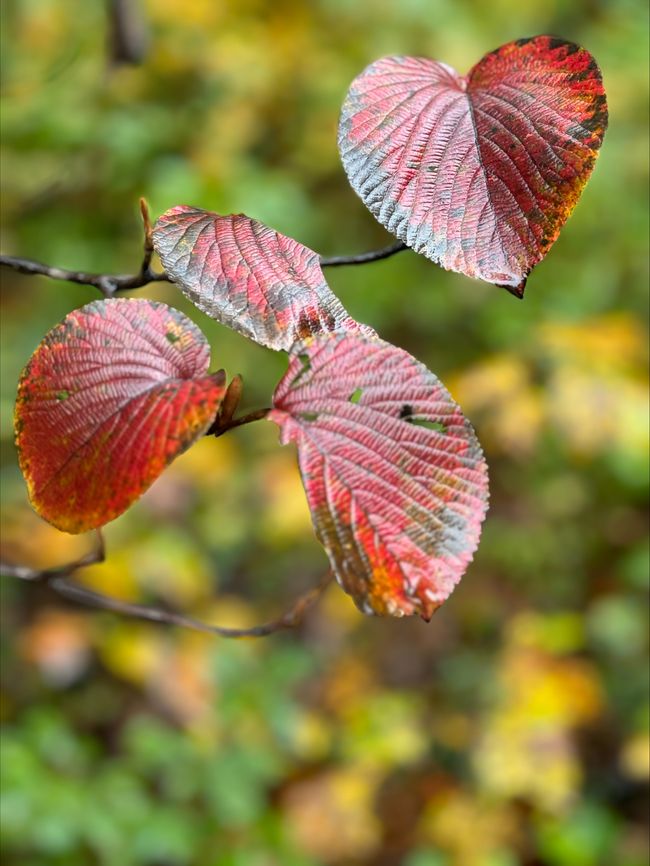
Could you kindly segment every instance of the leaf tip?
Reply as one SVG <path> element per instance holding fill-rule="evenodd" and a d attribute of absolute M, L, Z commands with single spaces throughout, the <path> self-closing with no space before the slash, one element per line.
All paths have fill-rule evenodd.
<path fill-rule="evenodd" d="M 226 372 L 224 369 L 220 369 L 211 374 L 211 378 L 217 387 L 225 387 L 227 379 Z"/>
<path fill-rule="evenodd" d="M 502 287 L 506 289 L 509 293 L 520 300 L 523 300 L 524 296 L 525 289 L 527 282 L 527 277 L 524 277 L 522 281 L 515 286 L 511 285 L 503 285 Z"/>

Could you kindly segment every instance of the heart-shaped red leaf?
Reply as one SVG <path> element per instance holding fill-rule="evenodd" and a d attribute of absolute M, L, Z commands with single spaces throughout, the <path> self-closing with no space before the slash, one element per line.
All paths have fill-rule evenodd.
<path fill-rule="evenodd" d="M 210 316 L 259 343 L 270 348 L 289 350 L 296 341 L 323 331 L 363 329 L 348 314 L 326 283 L 317 253 L 257 221 L 242 215 L 221 216 L 201 209 L 179 206 L 168 211 L 157 220 L 153 233 L 154 245 L 167 272 L 196 306 Z"/>
<path fill-rule="evenodd" d="M 339 135 L 341 157 L 352 186 L 378 220 L 406 244 L 446 268 L 507 287 L 522 297 L 527 274 L 546 254 L 575 205 L 590 174 L 607 125 L 607 107 L 600 71 L 590 53 L 574 44 L 544 35 L 509 43 L 487 55 L 464 77 L 442 62 L 410 57 L 389 57 L 373 63 L 353 82 L 343 107 Z"/>
<path fill-rule="evenodd" d="M 417 613 L 428 620 L 458 582 L 476 549 L 487 504 L 487 468 L 473 430 L 438 379 L 406 352 L 371 336 L 339 333 L 312 338 L 292 354 L 289 368 L 277 388 L 269 417 L 281 426 L 281 442 L 297 442 L 300 467 L 316 533 L 326 549 L 338 580 L 364 612 L 402 616 Z"/>
<path fill-rule="evenodd" d="M 201 331 L 181 313 L 161 303 L 145 300 L 116 299 L 93 302 L 71 313 L 46 335 L 26 366 L 20 380 L 16 408 L 16 440 L 20 463 L 35 511 L 58 528 L 73 534 L 98 527 L 117 517 L 144 492 L 170 462 L 205 432 L 215 417 L 225 390 L 224 371 L 208 375 L 209 347 Z"/>

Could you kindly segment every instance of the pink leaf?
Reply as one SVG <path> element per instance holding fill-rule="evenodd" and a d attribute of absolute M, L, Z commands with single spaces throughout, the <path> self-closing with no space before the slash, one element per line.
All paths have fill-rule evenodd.
<path fill-rule="evenodd" d="M 292 353 L 289 368 L 277 388 L 269 417 L 281 426 L 281 442 L 297 442 L 300 468 L 316 532 L 326 549 L 338 581 L 364 612 L 402 616 L 417 613 L 428 620 L 458 582 L 476 549 L 487 504 L 487 468 L 473 430 L 438 379 L 406 352 L 371 336 L 339 333 L 312 338 Z"/>
<path fill-rule="evenodd" d="M 323 331 L 363 329 L 347 313 L 326 283 L 317 253 L 264 225 L 243 215 L 220 216 L 200 209 L 178 205 L 159 217 L 153 232 L 154 245 L 166 270 L 194 304 L 210 316 L 259 343 L 270 348 L 289 350 L 296 341 Z"/>
<path fill-rule="evenodd" d="M 522 297 L 527 274 L 546 254 L 575 205 L 593 167 L 607 124 L 607 105 L 600 72 L 591 54 L 574 44 L 546 36 L 509 43 L 487 55 L 464 77 L 442 62 L 412 57 L 389 57 L 373 63 L 353 82 L 342 110 L 339 139 L 342 160 L 352 186 L 379 221 L 406 244 L 446 268 L 508 287 Z"/>
<path fill-rule="evenodd" d="M 71 313 L 45 336 L 21 375 L 16 408 L 16 438 L 21 469 L 27 481 L 31 502 L 40 515 L 63 531 L 75 533 L 95 528 L 117 517 L 146 490 L 168 464 L 206 431 L 215 417 L 225 391 L 224 371 L 208 376 L 209 348 L 201 331 L 180 312 L 154 301 L 116 299 L 93 302 Z"/>

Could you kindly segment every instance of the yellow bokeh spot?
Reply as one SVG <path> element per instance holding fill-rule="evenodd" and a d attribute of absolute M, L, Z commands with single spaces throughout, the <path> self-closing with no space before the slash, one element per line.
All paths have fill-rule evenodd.
<path fill-rule="evenodd" d="M 650 736 L 646 733 L 640 733 L 628 739 L 624 746 L 621 754 L 620 763 L 623 770 L 629 777 L 642 781 L 644 781 L 650 778 Z"/>

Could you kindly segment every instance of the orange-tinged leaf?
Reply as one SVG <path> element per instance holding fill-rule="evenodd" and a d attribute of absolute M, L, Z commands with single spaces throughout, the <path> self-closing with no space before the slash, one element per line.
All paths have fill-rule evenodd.
<path fill-rule="evenodd" d="M 515 295 L 522 296 L 528 272 L 545 256 L 574 207 L 591 172 L 607 126 L 607 105 L 599 68 L 591 55 L 579 46 L 547 35 L 509 43 L 483 57 L 464 77 L 442 62 L 416 57 L 388 57 L 371 64 L 352 84 L 342 110 L 339 134 L 340 154 L 351 184 L 377 219 L 409 246 L 448 269 L 508 287 Z"/>
<path fill-rule="evenodd" d="M 209 346 L 199 329 L 181 313 L 161 303 L 140 299 L 114 299 L 93 302 L 71 313 L 46 335 L 26 366 L 20 380 L 15 414 L 16 440 L 21 468 L 27 481 L 30 498 L 36 511 L 59 529 L 76 534 L 100 526 L 117 517 L 144 492 L 168 464 L 206 431 L 215 417 L 226 388 L 223 370 L 208 376 Z"/>
<path fill-rule="evenodd" d="M 275 349 L 289 350 L 296 341 L 323 331 L 346 330 L 370 330 L 358 324 L 350 317 L 325 281 L 318 254 L 294 240 L 242 214 L 223 216 L 196 208 L 176 206 L 158 218 L 153 233 L 154 245 L 166 270 L 192 302 L 205 313 L 262 345 Z"/>
<path fill-rule="evenodd" d="M 317 535 L 325 547 L 337 579 L 364 612 L 399 616 L 417 613 L 427 620 L 447 597 L 464 572 L 476 548 L 487 505 L 487 467 L 472 428 L 437 378 L 407 353 L 373 336 L 349 333 L 316 336 L 295 349 L 287 372 L 276 389 L 270 418 L 280 425 L 282 442 L 296 441 L 302 476 Z"/>

